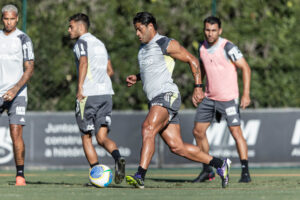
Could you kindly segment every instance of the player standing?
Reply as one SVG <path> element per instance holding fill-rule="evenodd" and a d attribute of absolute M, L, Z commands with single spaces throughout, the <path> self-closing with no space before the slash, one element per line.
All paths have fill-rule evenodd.
<path fill-rule="evenodd" d="M 178 113 L 181 103 L 181 99 L 179 91 L 171 76 L 175 65 L 174 59 L 180 60 L 189 64 L 193 74 L 195 82 L 195 88 L 193 94 L 192 100 L 195 105 L 203 99 L 204 95 L 201 88 L 198 87 L 201 85 L 201 77 L 200 68 L 198 60 L 176 41 L 167 37 L 157 34 L 157 28 L 156 21 L 153 15 L 147 12 L 140 12 L 134 17 L 133 22 L 137 35 L 141 43 L 138 55 L 138 59 L 140 70 L 140 74 L 128 76 L 126 80 L 129 87 L 135 84 L 138 80 L 142 80 L 143 88 L 149 101 L 149 112 L 142 126 L 142 134 L 143 140 L 140 161 L 138 171 L 132 176 L 126 176 L 126 180 L 129 184 L 139 188 L 144 188 L 144 181 L 147 170 L 155 150 L 155 137 L 158 132 L 162 138 L 169 147 L 172 152 L 176 154 L 197 162 L 202 162 L 207 164 L 216 168 L 218 173 L 222 179 L 222 186 L 225 187 L 228 183 L 229 169 L 231 160 L 227 159 L 223 160 L 211 156 L 203 152 L 196 146 L 189 144 L 183 142 L 180 133 L 180 129 Z"/>
<path fill-rule="evenodd" d="M 115 161 L 115 183 L 121 183 L 125 175 L 125 159 L 121 155 L 114 141 L 108 138 L 108 134 L 111 123 L 112 101 L 112 95 L 114 94 L 110 77 L 114 72 L 105 46 L 101 41 L 87 31 L 90 24 L 88 16 L 79 12 L 69 18 L 69 27 L 68 31 L 71 39 L 75 39 L 77 40 L 73 50 L 76 58 L 76 62 L 78 73 L 78 82 L 76 106 L 76 111 L 75 111 L 77 123 L 82 134 L 81 137 L 84 151 L 91 168 L 94 166 L 99 164 L 97 155 L 94 147 L 92 143 L 92 135 L 95 134 L 98 144 L 104 148 L 111 154 Z"/>
<path fill-rule="evenodd" d="M 239 95 L 237 76 L 237 68 L 242 69 L 243 79 L 243 93 L 240 106 L 244 109 L 250 104 L 250 87 L 251 71 L 249 66 L 242 54 L 236 45 L 224 38 L 220 37 L 221 33 L 222 33 L 221 22 L 219 18 L 211 16 L 204 20 L 204 29 L 205 41 L 199 45 L 199 56 L 201 61 L 202 75 L 206 75 L 207 81 L 205 96 L 202 102 L 198 105 L 193 132 L 198 146 L 205 152 L 209 153 L 209 146 L 206 134 L 206 130 L 210 125 L 216 113 L 219 119 L 221 115 L 225 117 L 230 131 L 233 137 L 236 142 L 236 146 L 239 154 L 242 170 L 240 182 L 250 182 L 251 180 L 248 168 L 248 150 L 246 140 L 245 140 L 240 126 Z M 193 182 L 202 182 L 210 179 L 214 177 L 214 173 L 212 168 L 206 164 L 203 164 L 203 169 L 199 176 Z"/>
<path fill-rule="evenodd" d="M 33 46 L 30 38 L 16 27 L 18 22 L 18 10 L 16 6 L 9 3 L 2 8 L 2 21 L 4 25 L 3 30 L 0 30 L 0 105 L 0 116 L 4 110 L 7 110 L 9 120 L 10 134 L 13 145 L 14 157 L 17 171 L 16 176 L 16 186 L 25 186 L 26 184 L 24 173 L 25 146 L 23 138 L 23 126 L 26 124 L 25 115 L 27 104 L 27 83 L 32 75 L 34 70 L 34 59 Z M 25 72 L 23 69 L 24 66 Z"/>

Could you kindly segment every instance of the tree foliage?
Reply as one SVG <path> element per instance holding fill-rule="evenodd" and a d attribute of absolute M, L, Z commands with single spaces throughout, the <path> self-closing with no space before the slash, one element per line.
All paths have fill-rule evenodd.
<path fill-rule="evenodd" d="M 114 109 L 120 110 L 125 109 L 147 109 L 147 102 L 140 83 L 131 88 L 127 88 L 125 81 L 127 75 L 138 73 L 137 55 L 139 44 L 132 23 L 132 19 L 138 11 L 147 11 L 153 13 L 157 20 L 159 33 L 166 35 L 177 40 L 193 54 L 197 55 L 198 42 L 204 39 L 203 32 L 203 19 L 211 14 L 211 1 L 185 0 L 147 0 L 143 1 L 135 0 L 58 0 L 54 1 L 42 0 L 28 0 L 27 23 L 27 33 L 31 38 L 34 44 L 35 54 L 35 72 L 29 84 L 29 110 L 73 110 L 75 101 L 77 76 L 72 49 L 74 42 L 68 39 L 68 18 L 75 13 L 82 12 L 89 15 L 91 22 L 90 32 L 99 38 L 105 43 L 111 58 L 115 73 L 112 79 L 115 92 L 113 99 L 114 103 Z M 258 0 L 249 1 L 237 0 L 227 0 L 225 1 L 217 1 L 217 15 L 222 19 L 223 36 L 239 46 L 252 69 L 251 96 L 253 102 L 251 106 L 255 108 L 266 107 L 300 107 L 300 93 L 298 88 L 300 84 L 300 58 L 299 51 L 300 43 L 299 26 L 300 0 L 270 0 L 266 1 Z M 177 61 L 173 77 L 181 92 L 183 104 L 182 108 L 192 108 L 191 97 L 193 89 L 193 77 L 187 64 Z M 14 2 L 21 8 L 21 1 L 1 0 L 0 7 L 9 2 Z M 241 74 L 239 74 L 240 87 L 242 90 L 242 81 Z M 19 28 L 23 24 L 20 19 Z"/>

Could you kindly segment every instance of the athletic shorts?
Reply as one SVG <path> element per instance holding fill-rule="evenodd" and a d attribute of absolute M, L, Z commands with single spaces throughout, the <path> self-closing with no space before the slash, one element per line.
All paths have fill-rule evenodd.
<path fill-rule="evenodd" d="M 109 131 L 111 124 L 112 103 L 112 99 L 111 95 L 98 95 L 96 96 L 88 96 L 80 102 L 76 99 L 76 107 L 75 114 L 77 123 L 82 135 L 90 133 L 93 134 L 97 134 L 101 126 L 107 126 Z"/>
<path fill-rule="evenodd" d="M 179 120 L 178 112 L 180 108 L 181 102 L 181 98 L 180 94 L 171 92 L 166 92 L 168 93 L 163 93 L 153 98 L 149 103 L 149 108 L 153 107 L 151 106 L 157 106 L 155 105 L 161 106 L 167 109 L 169 114 L 169 123 L 174 124 L 179 124 L 180 121 Z"/>
<path fill-rule="evenodd" d="M 9 120 L 9 124 L 23 125 L 23 127 L 26 123 L 26 119 L 25 114 L 27 106 L 27 101 L 25 97 L 26 96 L 17 96 L 11 101 L 4 101 L 2 97 L 0 97 L 0 117 L 4 111 L 5 109 L 7 112 Z"/>
<path fill-rule="evenodd" d="M 222 116 L 226 119 L 228 126 L 239 126 L 240 124 L 240 113 L 239 108 L 238 99 L 236 99 L 229 101 L 217 101 L 207 98 L 202 99 L 204 100 L 198 105 L 197 112 L 195 118 L 195 122 L 211 122 L 213 121 L 215 116 L 217 121 L 221 121 L 220 120 Z"/>

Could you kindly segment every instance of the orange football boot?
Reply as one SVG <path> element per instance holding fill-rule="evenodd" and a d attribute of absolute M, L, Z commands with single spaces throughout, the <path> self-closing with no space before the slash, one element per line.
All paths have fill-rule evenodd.
<path fill-rule="evenodd" d="M 20 176 L 17 176 L 16 178 L 16 182 L 15 186 L 26 186 L 26 182 L 24 177 Z"/>

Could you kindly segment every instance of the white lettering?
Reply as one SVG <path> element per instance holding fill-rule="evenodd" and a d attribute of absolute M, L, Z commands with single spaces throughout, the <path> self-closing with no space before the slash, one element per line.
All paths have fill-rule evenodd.
<path fill-rule="evenodd" d="M 56 124 L 48 123 L 47 129 L 46 127 L 45 129 L 45 133 L 49 134 L 54 133 L 52 134 L 65 133 L 74 133 L 78 134 L 79 132 L 79 130 L 77 124 Z"/>
<path fill-rule="evenodd" d="M 215 123 L 208 128 L 207 133 L 206 133 L 209 144 L 212 145 L 217 146 L 221 144 L 221 140 L 222 141 L 226 126 L 226 122 L 224 121 L 219 122 L 221 123 Z"/>
<path fill-rule="evenodd" d="M 246 126 L 245 125 L 244 121 L 241 121 L 241 127 L 243 134 L 243 135 L 246 140 L 248 145 L 255 145 L 257 140 L 258 135 L 261 122 L 260 120 L 249 120 Z M 235 145 L 235 142 L 231 134 L 230 135 L 230 136 L 228 144 L 231 146 Z"/>
<path fill-rule="evenodd" d="M 293 134 L 291 142 L 292 145 L 299 145 L 300 143 L 300 120 L 299 118 L 296 122 L 295 128 Z"/>
<path fill-rule="evenodd" d="M 16 107 L 16 115 L 25 115 L 25 109 L 26 111 L 25 107 L 21 106 L 17 106 L 19 107 Z"/>

